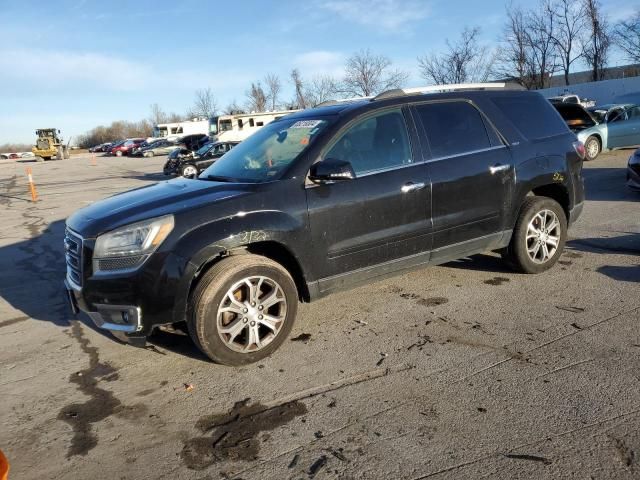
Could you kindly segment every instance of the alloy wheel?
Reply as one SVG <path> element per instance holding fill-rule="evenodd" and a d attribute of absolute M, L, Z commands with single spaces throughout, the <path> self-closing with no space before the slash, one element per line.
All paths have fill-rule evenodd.
<path fill-rule="evenodd" d="M 592 139 L 592 140 L 588 142 L 585 148 L 586 148 L 588 158 L 592 159 L 596 157 L 599 153 L 600 148 L 599 145 L 598 141 L 594 139 Z"/>
<path fill-rule="evenodd" d="M 196 176 L 198 172 L 195 166 L 188 166 L 183 169 L 183 176 L 188 178 L 192 178 Z"/>
<path fill-rule="evenodd" d="M 526 244 L 527 252 L 530 258 L 534 263 L 541 264 L 546 263 L 556 253 L 561 237 L 561 227 L 560 222 L 557 216 L 552 210 L 545 209 L 535 214 L 528 225 L 526 237 Z"/>
<path fill-rule="evenodd" d="M 264 276 L 251 276 L 237 282 L 227 291 L 218 308 L 217 315 L 217 329 L 220 337 L 227 347 L 234 351 L 242 353 L 251 353 L 261 350 L 271 343 L 280 332 L 284 324 L 287 312 L 287 304 L 283 289 L 275 280 Z"/>

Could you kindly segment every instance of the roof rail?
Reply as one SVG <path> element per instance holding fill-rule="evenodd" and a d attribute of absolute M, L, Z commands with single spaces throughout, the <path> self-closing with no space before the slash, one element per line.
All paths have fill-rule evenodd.
<path fill-rule="evenodd" d="M 333 99 L 327 100 L 316 105 L 313 107 L 320 107 L 334 105 L 338 104 L 343 103 L 353 102 L 361 100 L 369 100 L 375 98 L 371 96 L 367 96 L 365 97 L 353 97 L 341 99 Z"/>
<path fill-rule="evenodd" d="M 515 83 L 501 82 L 496 82 L 492 83 L 468 83 L 441 85 L 435 85 L 429 86 L 398 89 L 394 89 L 383 92 L 373 98 L 373 100 L 379 100 L 401 96 L 425 93 L 437 93 L 453 91 L 485 90 L 490 89 L 507 89 L 522 90 L 525 88 Z"/>

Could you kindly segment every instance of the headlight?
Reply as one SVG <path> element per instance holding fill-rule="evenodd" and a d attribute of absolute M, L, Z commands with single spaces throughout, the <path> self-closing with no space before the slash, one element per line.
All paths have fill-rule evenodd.
<path fill-rule="evenodd" d="M 174 228 L 174 219 L 173 214 L 147 220 L 122 227 L 99 236 L 96 241 L 93 258 L 94 271 L 103 271 L 129 269 L 139 266 L 152 253 L 156 250 Z"/>

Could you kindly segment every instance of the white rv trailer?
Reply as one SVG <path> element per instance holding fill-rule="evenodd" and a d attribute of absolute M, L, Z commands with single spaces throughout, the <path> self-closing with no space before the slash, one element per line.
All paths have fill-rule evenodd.
<path fill-rule="evenodd" d="M 195 119 L 187 121 L 179 122 L 165 123 L 156 125 L 153 130 L 153 138 L 162 138 L 175 139 L 186 135 L 195 134 L 209 134 L 210 130 L 210 120 L 205 118 L 203 119 Z"/>
<path fill-rule="evenodd" d="M 279 111 L 252 113 L 228 115 L 222 115 L 217 117 L 213 117 L 210 128 L 210 136 L 219 141 L 242 141 L 268 123 L 298 110 L 286 110 Z"/>
<path fill-rule="evenodd" d="M 191 134 L 205 134 L 217 141 L 241 141 L 268 123 L 285 115 L 298 111 L 298 110 L 277 111 L 214 116 L 209 119 L 194 119 L 189 121 L 159 124 L 153 128 L 153 137 L 174 139 Z"/>

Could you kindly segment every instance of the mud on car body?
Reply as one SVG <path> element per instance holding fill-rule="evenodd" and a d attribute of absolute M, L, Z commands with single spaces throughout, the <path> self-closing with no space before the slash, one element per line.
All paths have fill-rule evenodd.
<path fill-rule="evenodd" d="M 132 342 L 141 341 L 157 326 L 185 321 L 195 344 L 214 361 L 230 365 L 252 363 L 275 351 L 291 330 L 299 301 L 310 301 L 340 290 L 421 266 L 438 264 L 487 250 L 498 250 L 512 267 L 524 273 L 541 273 L 555 264 L 563 249 L 568 226 L 579 217 L 584 199 L 582 169 L 584 149 L 553 107 L 538 93 L 488 87 L 479 90 L 455 90 L 445 93 L 420 94 L 412 90 L 394 90 L 370 99 L 346 101 L 294 113 L 270 123 L 216 161 L 196 179 L 174 179 L 111 197 L 79 210 L 66 221 L 67 286 L 73 304 L 88 313 L 98 326 L 120 333 Z"/>

